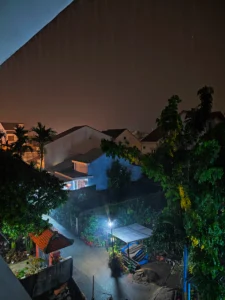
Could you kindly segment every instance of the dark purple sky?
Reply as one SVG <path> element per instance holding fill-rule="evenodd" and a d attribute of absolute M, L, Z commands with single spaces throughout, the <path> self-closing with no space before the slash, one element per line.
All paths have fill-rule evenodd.
<path fill-rule="evenodd" d="M 19 51 L 1 66 L 0 73 L 0 97 L 1 101 L 0 120 L 25 122 L 30 125 L 40 121 L 60 131 L 76 125 L 87 124 L 101 129 L 124 127 L 149 131 L 154 126 L 155 120 L 171 95 L 177 94 L 184 100 L 180 109 L 185 109 L 197 104 L 196 91 L 204 85 L 212 85 L 215 90 L 215 98 L 214 109 L 225 111 L 225 20 L 224 16 L 225 6 L 224 0 L 80 0 L 80 3 L 73 3 Z"/>
<path fill-rule="evenodd" d="M 57 16 L 59 12 L 63 10 L 66 6 L 72 2 L 72 0 L 0 0 L 0 65 L 13 54 L 22 46 L 32 37 L 38 32 L 56 16 Z"/>

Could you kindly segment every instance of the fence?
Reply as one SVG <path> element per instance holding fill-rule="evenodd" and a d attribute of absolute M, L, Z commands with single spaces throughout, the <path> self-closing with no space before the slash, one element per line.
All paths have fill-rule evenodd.
<path fill-rule="evenodd" d="M 55 265 L 46 268 L 38 273 L 19 280 L 29 295 L 33 298 L 37 297 L 53 289 L 57 288 L 63 284 L 67 282 L 72 278 L 73 266 L 73 260 L 70 256 L 63 261 Z"/>

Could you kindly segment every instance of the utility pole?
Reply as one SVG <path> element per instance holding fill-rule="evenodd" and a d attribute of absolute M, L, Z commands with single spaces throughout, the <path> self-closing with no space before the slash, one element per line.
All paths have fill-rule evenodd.
<path fill-rule="evenodd" d="M 94 275 L 93 277 L 92 290 L 92 300 L 94 300 Z"/>

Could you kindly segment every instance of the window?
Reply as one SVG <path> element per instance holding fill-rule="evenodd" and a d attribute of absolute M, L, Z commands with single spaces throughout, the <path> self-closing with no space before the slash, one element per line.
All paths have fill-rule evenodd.
<path fill-rule="evenodd" d="M 76 162 L 74 164 L 74 170 L 77 170 L 75 171 L 83 173 L 87 174 L 88 172 L 88 165 L 84 163 Z"/>
<path fill-rule="evenodd" d="M 143 146 L 143 149 L 146 149 L 146 146 Z"/>
<path fill-rule="evenodd" d="M 80 179 L 82 180 L 77 180 L 77 189 L 83 188 L 87 186 L 88 184 L 88 179 Z"/>
<path fill-rule="evenodd" d="M 126 137 L 124 135 L 124 140 L 126 140 Z"/>
<path fill-rule="evenodd" d="M 14 142 L 14 135 L 8 135 L 7 137 L 9 142 Z"/>

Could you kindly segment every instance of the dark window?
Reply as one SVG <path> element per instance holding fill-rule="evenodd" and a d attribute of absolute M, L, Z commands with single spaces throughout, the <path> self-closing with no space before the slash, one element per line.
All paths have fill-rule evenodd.
<path fill-rule="evenodd" d="M 126 137 L 124 137 L 124 140 L 126 140 Z"/>
<path fill-rule="evenodd" d="M 147 148 L 145 147 L 147 146 L 143 146 L 143 149 Z"/>

